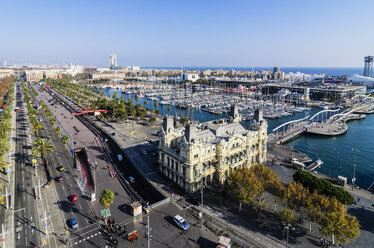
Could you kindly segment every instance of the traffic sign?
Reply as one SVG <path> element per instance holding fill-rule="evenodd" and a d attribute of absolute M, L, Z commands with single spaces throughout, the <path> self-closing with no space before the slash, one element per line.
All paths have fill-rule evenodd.
<path fill-rule="evenodd" d="M 44 226 L 47 226 L 48 224 L 49 223 L 45 223 Z"/>
<path fill-rule="evenodd" d="M 47 245 L 47 241 L 45 240 L 43 240 L 42 246 Z"/>

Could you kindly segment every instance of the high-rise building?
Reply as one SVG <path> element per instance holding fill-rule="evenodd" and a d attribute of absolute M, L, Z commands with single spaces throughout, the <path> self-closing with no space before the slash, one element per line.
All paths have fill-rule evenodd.
<path fill-rule="evenodd" d="M 109 60 L 109 68 L 112 69 L 117 69 L 118 67 L 117 62 L 117 58 L 116 53 L 115 55 L 114 53 L 110 55 Z"/>
<path fill-rule="evenodd" d="M 364 76 L 368 77 L 372 77 L 372 70 L 374 58 L 374 56 L 368 56 L 364 58 L 365 65 L 364 66 Z"/>
<path fill-rule="evenodd" d="M 273 74 L 277 73 L 275 72 L 280 72 L 280 67 L 274 67 L 273 70 Z"/>

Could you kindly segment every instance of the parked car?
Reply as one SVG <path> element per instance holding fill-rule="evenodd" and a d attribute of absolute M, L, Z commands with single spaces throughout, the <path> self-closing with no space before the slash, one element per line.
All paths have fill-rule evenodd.
<path fill-rule="evenodd" d="M 63 177 L 62 176 L 58 176 L 56 179 L 57 182 L 62 182 L 63 181 Z"/>
<path fill-rule="evenodd" d="M 76 218 L 70 218 L 69 220 L 69 224 L 71 228 L 76 229 L 74 228 L 78 228 L 78 223 Z"/>
<path fill-rule="evenodd" d="M 62 166 L 58 166 L 57 169 L 59 171 L 64 171 L 64 167 Z"/>
<path fill-rule="evenodd" d="M 135 181 L 134 177 L 130 176 L 128 177 L 130 178 L 128 178 L 130 182 L 130 183 L 134 183 Z"/>
<path fill-rule="evenodd" d="M 76 202 L 77 200 L 77 196 L 76 195 L 72 195 L 71 198 L 71 202 Z"/>
<path fill-rule="evenodd" d="M 174 218 L 174 222 L 181 228 L 184 230 L 187 230 L 189 227 L 188 223 L 179 215 L 176 215 Z"/>

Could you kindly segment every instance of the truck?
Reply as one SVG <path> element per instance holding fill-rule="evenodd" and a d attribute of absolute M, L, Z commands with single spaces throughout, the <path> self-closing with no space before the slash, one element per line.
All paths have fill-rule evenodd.
<path fill-rule="evenodd" d="M 231 248 L 231 239 L 228 238 L 224 236 L 220 236 L 216 248 Z"/>

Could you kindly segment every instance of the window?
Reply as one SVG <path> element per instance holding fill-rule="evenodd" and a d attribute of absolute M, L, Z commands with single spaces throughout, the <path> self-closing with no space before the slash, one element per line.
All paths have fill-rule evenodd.
<path fill-rule="evenodd" d="M 195 159 L 198 158 L 198 154 L 195 154 L 194 157 Z"/>
<path fill-rule="evenodd" d="M 171 167 L 170 166 L 170 158 L 171 157 L 167 156 L 167 166 Z"/>
<path fill-rule="evenodd" d="M 187 172 L 187 169 L 184 165 L 183 167 L 183 176 L 186 176 Z"/>
<path fill-rule="evenodd" d="M 174 169 L 174 159 L 172 159 L 171 162 L 172 169 Z"/>
<path fill-rule="evenodd" d="M 175 162 L 176 170 L 178 172 L 179 172 L 179 168 L 177 167 L 179 167 L 177 162 Z"/>

